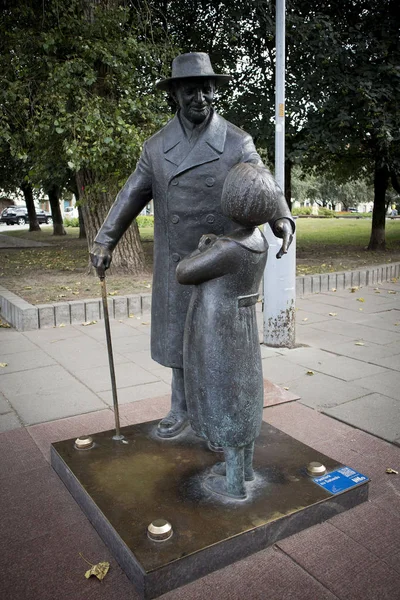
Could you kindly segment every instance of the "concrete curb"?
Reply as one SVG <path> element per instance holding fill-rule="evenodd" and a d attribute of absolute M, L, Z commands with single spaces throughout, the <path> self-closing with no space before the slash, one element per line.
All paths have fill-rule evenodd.
<path fill-rule="evenodd" d="M 327 292 L 335 289 L 339 291 L 357 286 L 361 287 L 371 285 L 390 280 L 394 278 L 399 278 L 400 274 L 400 262 L 395 263 L 368 267 L 359 270 L 312 275 L 296 277 L 296 296 L 304 296 L 315 293 Z"/>
<path fill-rule="evenodd" d="M 19 331 L 28 331 L 42 328 L 57 327 L 62 325 L 79 324 L 90 321 L 97 321 L 103 319 L 102 299 L 89 299 L 50 304 L 44 304 L 32 305 L 0 285 L 0 316 Z M 115 319 L 120 319 L 149 312 L 151 307 L 151 293 L 135 295 L 108 297 L 108 307 L 110 318 Z"/>
<path fill-rule="evenodd" d="M 19 331 L 26 331 L 49 327 L 58 327 L 62 325 L 78 324 L 89 321 L 97 321 L 103 319 L 102 299 L 89 299 L 50 304 L 32 305 L 0 285 L 0 316 Z M 400 277 L 400 262 L 366 268 L 358 270 L 296 277 L 296 296 L 304 296 L 316 293 L 327 292 L 335 289 L 339 291 L 356 286 L 362 287 L 379 283 Z M 151 293 L 135 295 L 108 297 L 109 318 L 120 319 L 149 312 L 151 308 Z"/>

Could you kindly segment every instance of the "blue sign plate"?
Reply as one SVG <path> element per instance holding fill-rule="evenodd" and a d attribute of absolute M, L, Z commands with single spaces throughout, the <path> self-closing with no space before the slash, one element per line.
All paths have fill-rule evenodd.
<path fill-rule="evenodd" d="M 369 479 L 368 477 L 355 471 L 348 467 L 343 467 L 325 475 L 313 478 L 313 481 L 332 494 L 338 494 L 350 488 L 365 482 Z"/>

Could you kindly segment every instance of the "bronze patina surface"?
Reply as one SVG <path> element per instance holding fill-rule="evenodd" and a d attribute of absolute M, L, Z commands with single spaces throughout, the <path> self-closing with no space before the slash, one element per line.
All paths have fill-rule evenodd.
<path fill-rule="evenodd" d="M 94 446 L 87 450 L 76 449 L 74 439 L 55 443 L 52 447 L 52 462 L 53 466 L 144 597 L 149 599 L 250 554 L 300 530 L 322 521 L 367 499 L 368 482 L 333 496 L 312 481 L 306 470 L 308 464 L 313 461 L 321 462 L 329 472 L 342 466 L 332 459 L 318 452 L 264 422 L 257 441 L 254 458 L 256 480 L 249 484 L 249 498 L 244 501 L 225 499 L 209 493 L 203 486 L 203 481 L 221 455 L 209 450 L 205 441 L 197 437 L 188 429 L 178 437 L 169 440 L 161 439 L 156 435 L 157 420 L 123 428 L 124 442 L 112 440 L 114 431 L 93 434 Z M 148 524 L 157 519 L 166 519 L 172 524 L 173 536 L 162 543 L 152 541 L 147 534 Z"/>

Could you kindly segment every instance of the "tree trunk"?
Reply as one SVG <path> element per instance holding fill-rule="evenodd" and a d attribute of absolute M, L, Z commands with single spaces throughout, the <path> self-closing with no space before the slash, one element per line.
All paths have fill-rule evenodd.
<path fill-rule="evenodd" d="M 79 218 L 79 239 L 86 239 L 87 237 L 86 232 L 84 219 L 82 209 L 79 203 L 77 206 Z"/>
<path fill-rule="evenodd" d="M 70 188 L 75 197 L 76 206 L 78 211 L 79 221 L 79 239 L 86 239 L 86 233 L 83 215 L 81 207 L 79 203 L 79 191 L 76 177 L 72 177 L 70 181 Z"/>
<path fill-rule="evenodd" d="M 88 171 L 80 171 L 77 175 L 77 181 L 80 197 L 80 201 L 85 227 L 89 251 L 92 246 L 96 235 L 107 215 L 115 198 L 114 193 L 95 191 L 95 179 L 94 174 Z M 136 275 L 145 270 L 145 259 L 136 219 L 122 237 L 113 252 L 112 273 L 119 271 Z"/>
<path fill-rule="evenodd" d="M 372 220 L 372 227 L 370 240 L 367 249 L 375 251 L 379 250 L 382 251 L 386 250 L 385 241 L 386 207 L 385 198 L 389 180 L 389 172 L 386 166 L 377 165 L 379 164 L 376 160 L 374 178 L 374 200 Z"/>
<path fill-rule="evenodd" d="M 293 163 L 288 159 L 285 162 L 285 197 L 289 208 L 291 211 L 292 205 L 292 197 L 291 176 Z"/>
<path fill-rule="evenodd" d="M 32 186 L 28 183 L 21 183 L 21 189 L 24 195 L 25 200 L 28 213 L 29 221 L 29 231 L 41 231 L 41 229 L 37 217 L 34 202 Z"/>
<path fill-rule="evenodd" d="M 63 225 L 63 220 L 59 201 L 60 197 L 60 191 L 57 186 L 53 185 L 47 192 L 49 198 L 51 209 L 53 221 L 53 235 L 67 235 Z"/>

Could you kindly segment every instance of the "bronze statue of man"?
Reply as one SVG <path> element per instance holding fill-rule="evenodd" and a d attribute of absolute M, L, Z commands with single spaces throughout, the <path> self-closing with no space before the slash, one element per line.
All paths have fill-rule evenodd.
<path fill-rule="evenodd" d="M 184 386 L 183 357 L 183 337 L 186 315 L 191 295 L 191 286 L 178 284 L 175 273 L 177 265 L 182 258 L 195 250 L 203 234 L 229 234 L 236 226 L 221 210 L 221 194 L 226 175 L 235 164 L 246 162 L 262 166 L 262 161 L 255 148 L 251 136 L 218 115 L 212 105 L 216 86 L 229 80 L 231 76 L 214 73 L 209 57 L 206 53 L 193 52 L 177 56 L 172 63 L 172 76 L 157 83 L 157 88 L 169 92 L 179 107 L 177 113 L 162 129 L 145 142 L 142 153 L 135 170 L 119 193 L 103 225 L 98 233 L 91 251 L 92 264 L 97 267 L 109 268 L 114 247 L 133 220 L 153 198 L 154 204 L 154 259 L 151 330 L 151 356 L 158 363 L 172 368 L 171 412 L 158 424 L 157 433 L 161 438 L 175 437 L 187 426 L 188 420 Z M 282 252 L 286 252 L 291 242 L 294 225 L 283 194 L 278 191 L 278 208 L 271 226 L 275 236 L 283 238 Z"/>

